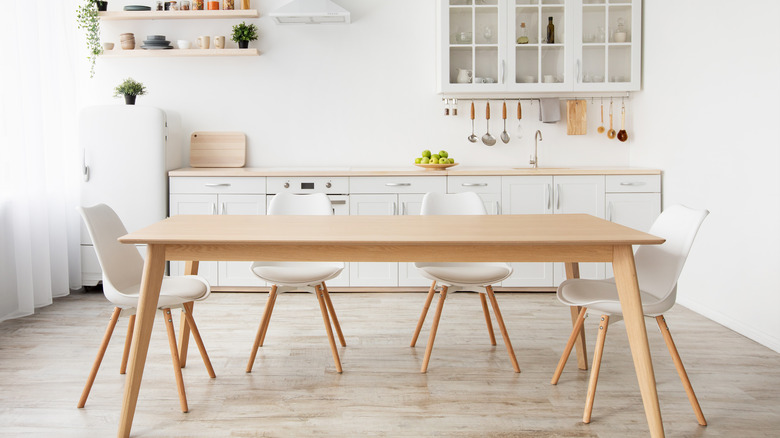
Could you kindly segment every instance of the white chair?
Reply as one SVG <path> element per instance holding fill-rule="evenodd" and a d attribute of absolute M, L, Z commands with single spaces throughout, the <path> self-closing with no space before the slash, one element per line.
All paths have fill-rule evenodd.
<path fill-rule="evenodd" d="M 702 426 L 707 424 L 664 318 L 662 314 L 675 305 L 678 279 L 700 225 L 708 214 L 708 210 L 695 210 L 679 205 L 667 208 L 656 220 L 648 232 L 667 240 L 661 245 L 648 245 L 639 247 L 634 256 L 644 315 L 655 318 L 663 335 L 698 421 Z M 558 364 L 551 382 L 556 385 L 578 335 L 583 325 L 586 314 L 593 313 L 601 315 L 598 335 L 588 389 L 583 422 L 590 423 L 602 354 L 608 325 L 622 319 L 622 313 L 614 278 L 603 280 L 572 279 L 564 281 L 557 290 L 557 299 L 569 306 L 582 306 L 567 344 Z"/>
<path fill-rule="evenodd" d="M 99 204 L 92 207 L 83 207 L 79 209 L 93 243 L 102 272 L 103 279 L 102 284 L 104 295 L 115 307 L 111 318 L 78 405 L 79 409 L 84 407 L 119 316 L 130 315 L 120 372 L 124 375 L 132 339 L 136 309 L 138 303 L 144 263 L 143 259 L 134 245 L 121 244 L 117 239 L 128 232 L 115 212 L 106 204 Z M 168 334 L 170 348 L 182 412 L 187 412 L 188 408 L 181 369 L 181 364 L 176 342 L 171 313 L 171 308 L 181 308 L 197 345 L 210 377 L 214 378 L 215 374 L 195 322 L 190 312 L 186 311 L 185 305 L 205 299 L 210 293 L 210 286 L 206 280 L 198 276 L 167 277 L 163 278 L 159 299 L 158 309 L 162 311 Z"/>
<path fill-rule="evenodd" d="M 520 372 L 519 366 L 491 285 L 508 278 L 512 272 L 511 266 L 505 263 L 452 263 L 416 262 L 415 267 L 419 269 L 423 276 L 433 281 L 430 288 L 420 317 L 417 324 L 410 346 L 415 346 L 438 284 L 441 288 L 439 301 L 431 328 L 421 371 L 426 373 L 444 303 L 448 293 L 464 290 L 478 292 L 479 294 L 489 334 L 491 345 L 497 345 L 485 296 L 489 298 L 515 372 Z M 466 192 L 457 194 L 427 193 L 422 200 L 421 215 L 487 215 L 482 199 L 474 192 Z M 449 230 L 454 233 L 459 230 Z"/>
<path fill-rule="evenodd" d="M 341 374 L 342 368 L 328 315 L 329 313 L 342 346 L 346 344 L 334 309 L 325 282 L 338 276 L 344 270 L 344 262 L 269 262 L 253 262 L 250 269 L 254 274 L 272 285 L 246 369 L 247 373 L 251 372 L 259 347 L 263 345 L 277 295 L 292 290 L 302 290 L 314 293 L 318 300 L 337 371 Z M 269 205 L 268 215 L 333 215 L 332 205 L 327 195 L 320 193 L 298 195 L 286 193 L 281 193 L 274 196 Z"/>

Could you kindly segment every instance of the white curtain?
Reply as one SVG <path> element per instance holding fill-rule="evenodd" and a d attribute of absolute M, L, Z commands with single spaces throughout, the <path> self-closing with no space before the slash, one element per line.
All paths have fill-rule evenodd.
<path fill-rule="evenodd" d="M 0 52 L 2 56 L 0 94 L 0 321 L 33 313 L 35 308 L 51 304 L 54 297 L 67 295 L 71 287 L 80 287 L 80 279 L 75 277 L 80 270 L 78 245 L 79 219 L 75 209 L 78 203 L 77 110 L 77 75 L 89 75 L 78 58 L 84 45 L 81 34 L 76 27 L 75 0 L 40 0 L 36 1 L 4 1 L 0 22 Z"/>

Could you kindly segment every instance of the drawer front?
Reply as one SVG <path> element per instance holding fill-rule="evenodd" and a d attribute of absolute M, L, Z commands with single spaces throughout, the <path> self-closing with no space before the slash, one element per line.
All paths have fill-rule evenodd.
<path fill-rule="evenodd" d="M 446 176 L 440 176 L 422 177 L 415 176 L 411 177 L 350 177 L 350 193 L 418 193 L 437 192 L 444 193 L 446 189 Z"/>
<path fill-rule="evenodd" d="M 170 193 L 180 193 L 213 194 L 230 193 L 259 194 L 266 194 L 266 177 L 170 177 Z"/>
<path fill-rule="evenodd" d="M 267 182 L 267 194 L 288 193 L 302 194 L 307 193 L 344 194 L 349 193 L 349 181 L 348 177 L 268 177 Z"/>
<path fill-rule="evenodd" d="M 464 192 L 487 193 L 501 193 L 501 176 L 449 176 L 447 179 L 447 193 L 460 193 Z"/>
<path fill-rule="evenodd" d="M 661 184 L 660 175 L 606 175 L 606 192 L 610 193 L 629 192 L 661 192 Z"/>

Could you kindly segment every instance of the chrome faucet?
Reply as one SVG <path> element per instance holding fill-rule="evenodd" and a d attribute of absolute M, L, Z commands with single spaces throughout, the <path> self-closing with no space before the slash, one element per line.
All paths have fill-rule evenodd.
<path fill-rule="evenodd" d="M 541 131 L 537 130 L 535 134 L 535 144 L 534 153 L 531 157 L 529 163 L 530 164 L 532 165 L 534 169 L 538 168 L 538 141 L 539 141 L 543 140 Z"/>

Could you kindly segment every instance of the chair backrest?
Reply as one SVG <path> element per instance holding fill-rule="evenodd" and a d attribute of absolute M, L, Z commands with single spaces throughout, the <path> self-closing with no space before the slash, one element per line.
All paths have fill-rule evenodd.
<path fill-rule="evenodd" d="M 279 193 L 272 198 L 269 206 L 268 215 L 333 215 L 333 210 L 331 202 L 325 193 L 301 194 Z"/>
<path fill-rule="evenodd" d="M 430 192 L 425 194 L 422 201 L 421 214 L 424 215 L 486 215 L 487 211 L 481 198 L 475 192 L 466 192 L 454 194 L 435 193 Z"/>
<path fill-rule="evenodd" d="M 140 283 L 143 271 L 143 259 L 134 245 L 120 243 L 117 239 L 127 233 L 125 226 L 114 210 L 104 204 L 99 204 L 92 207 L 80 207 L 79 209 L 94 246 L 103 276 L 103 290 L 106 297 L 109 301 L 116 302 L 115 298 L 123 295 L 119 291 Z"/>
<path fill-rule="evenodd" d="M 638 279 L 641 290 L 663 300 L 669 298 L 673 302 L 676 298 L 676 285 L 696 235 L 705 217 L 710 213 L 706 210 L 696 210 L 680 205 L 673 205 L 665 209 L 653 224 L 648 233 L 666 239 L 665 243 L 661 245 L 643 245 L 636 251 L 635 258 Z"/>

